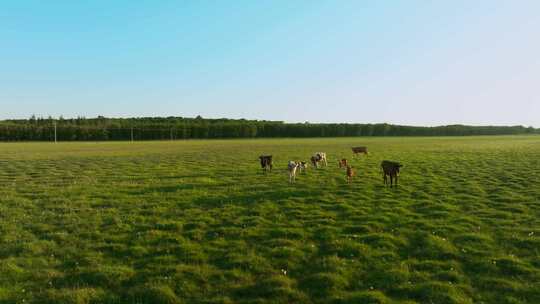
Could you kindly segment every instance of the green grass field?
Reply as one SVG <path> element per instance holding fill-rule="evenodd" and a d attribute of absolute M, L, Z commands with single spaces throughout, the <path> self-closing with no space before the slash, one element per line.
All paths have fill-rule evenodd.
<path fill-rule="evenodd" d="M 110 143 L 42 143 L 0 144 L 0 303 L 540 303 L 540 136 L 516 136 L 511 137 L 295 139 Z M 289 185 L 286 165 L 288 160 L 306 160 L 317 151 L 327 152 L 330 162 L 328 167 L 298 175 L 296 184 Z M 367 145 L 371 154 L 351 161 L 358 173 L 351 185 L 346 184 L 345 172 L 337 167 L 338 157 L 351 158 L 350 146 Z M 404 163 L 398 189 L 384 188 L 379 165 L 384 158 Z M 274 171 L 263 176 L 257 158 L 262 153 L 274 154 Z"/>

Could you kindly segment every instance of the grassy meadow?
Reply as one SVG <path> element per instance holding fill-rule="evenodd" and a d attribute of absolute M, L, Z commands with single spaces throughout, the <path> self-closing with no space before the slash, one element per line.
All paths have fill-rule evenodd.
<path fill-rule="evenodd" d="M 540 303 L 540 136 L 502 136 L 498 137 L 376 138 L 299 139 L 76 143 L 0 143 L 0 303 L 388 303 Z M 296 184 L 289 184 L 286 168 L 288 160 L 306 160 L 318 150 L 328 154 L 330 166 L 298 175 Z M 403 162 L 399 188 L 383 187 L 379 164 L 384 159 Z M 347 157 L 358 173 L 351 185 L 346 184 L 345 171 L 337 168 L 337 159 Z M 262 175 L 257 157 L 261 154 L 274 154 L 274 171 Z M 350 146 L 367 145 L 371 154 L 353 159 Z"/>

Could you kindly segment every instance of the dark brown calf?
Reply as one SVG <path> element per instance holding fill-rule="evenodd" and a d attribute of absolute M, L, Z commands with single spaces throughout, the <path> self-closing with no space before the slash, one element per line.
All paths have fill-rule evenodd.
<path fill-rule="evenodd" d="M 300 168 L 299 166 L 300 172 L 304 172 L 306 171 L 308 167 L 308 163 L 303 161 L 300 162 Z"/>
<path fill-rule="evenodd" d="M 312 164 L 315 168 L 318 168 L 318 163 L 319 159 L 315 156 L 312 156 L 310 159 L 310 160 Z"/>
<path fill-rule="evenodd" d="M 262 155 L 260 156 L 259 156 L 261 167 L 262 168 L 264 173 L 265 173 L 269 170 L 271 171 L 273 166 L 272 163 L 272 155 Z"/>
<path fill-rule="evenodd" d="M 394 186 L 393 185 L 393 181 L 395 178 L 395 184 L 397 187 L 398 183 L 398 178 L 400 170 L 401 164 L 397 162 L 389 161 L 385 160 L 381 162 L 381 167 L 383 171 L 383 181 L 385 185 L 388 183 L 387 176 L 391 177 L 390 178 L 390 187 Z"/>
<path fill-rule="evenodd" d="M 354 155 L 356 155 L 362 153 L 366 155 L 368 155 L 367 147 L 363 146 L 359 147 L 352 147 L 352 151 Z"/>

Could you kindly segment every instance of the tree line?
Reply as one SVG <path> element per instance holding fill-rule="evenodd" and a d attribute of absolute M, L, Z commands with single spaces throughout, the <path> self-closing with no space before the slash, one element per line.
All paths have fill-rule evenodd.
<path fill-rule="evenodd" d="M 476 126 L 454 125 L 431 127 L 426 127 L 395 125 L 383 123 L 378 124 L 314 123 L 287 123 L 280 121 L 250 120 L 240 119 L 205 119 L 199 116 L 195 118 L 173 117 L 113 118 L 108 118 L 100 116 L 96 118 L 86 118 L 82 117 L 70 119 L 37 118 L 33 116 L 28 119 L 8 120 L 0 121 L 0 141 L 53 141 L 56 133 L 57 140 L 62 141 L 146 140 L 161 140 L 223 138 L 266 138 L 289 137 L 343 137 L 366 136 L 455 136 L 488 135 L 540 134 L 540 129 L 521 126 Z"/>

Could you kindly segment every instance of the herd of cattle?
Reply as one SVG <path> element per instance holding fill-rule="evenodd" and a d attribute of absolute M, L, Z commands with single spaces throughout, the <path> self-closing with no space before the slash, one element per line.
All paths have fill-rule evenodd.
<path fill-rule="evenodd" d="M 388 184 L 388 176 L 390 179 L 390 187 L 393 187 L 394 183 L 397 187 L 399 173 L 402 166 L 399 162 L 385 160 L 381 162 L 381 167 L 383 175 L 383 181 L 385 185 Z M 289 182 L 292 183 L 295 181 L 296 175 L 299 172 L 305 171 L 308 167 L 308 162 L 302 161 L 288 161 Z M 325 152 L 316 152 L 310 159 L 311 163 L 315 168 L 319 168 L 319 166 L 328 166 L 327 156 Z M 353 167 L 348 163 L 347 159 L 343 158 L 338 161 L 339 168 L 346 168 L 346 178 L 348 183 L 351 183 L 352 179 L 355 174 Z M 264 173 L 272 170 L 273 164 L 272 155 L 261 155 L 259 158 L 261 167 Z M 353 155 L 362 154 L 368 155 L 367 147 L 353 147 L 352 149 Z"/>

